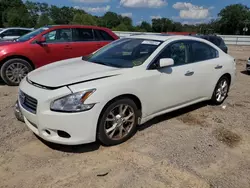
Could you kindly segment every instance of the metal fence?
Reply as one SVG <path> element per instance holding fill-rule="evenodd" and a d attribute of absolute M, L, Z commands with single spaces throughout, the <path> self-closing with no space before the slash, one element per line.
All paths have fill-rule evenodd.
<path fill-rule="evenodd" d="M 218 35 L 223 38 L 223 39 L 227 45 L 240 45 L 244 46 L 245 45 L 250 46 L 250 36 L 233 35 Z M 125 37 L 138 34 L 146 34 L 148 35 L 153 34 L 151 35 L 155 34 L 156 34 L 156 33 L 142 32 L 128 32 L 118 31 L 114 31 L 118 36 L 122 38 L 123 37 Z M 157 34 L 161 34 L 159 33 L 157 33 Z"/>

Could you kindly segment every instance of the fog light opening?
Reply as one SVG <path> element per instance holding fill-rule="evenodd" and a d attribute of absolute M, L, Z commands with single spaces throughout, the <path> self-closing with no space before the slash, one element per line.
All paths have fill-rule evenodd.
<path fill-rule="evenodd" d="M 51 134 L 49 130 L 45 130 L 45 131 L 49 136 Z"/>
<path fill-rule="evenodd" d="M 65 138 L 70 138 L 71 137 L 68 133 L 64 131 L 58 130 L 57 133 L 60 137 Z"/>

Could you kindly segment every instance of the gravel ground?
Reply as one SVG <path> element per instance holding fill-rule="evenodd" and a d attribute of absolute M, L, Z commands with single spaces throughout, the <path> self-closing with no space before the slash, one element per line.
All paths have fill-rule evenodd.
<path fill-rule="evenodd" d="M 230 47 L 229 53 L 237 59 L 237 80 L 230 93 L 228 98 L 222 106 L 210 106 L 205 103 L 198 104 L 157 118 L 140 127 L 136 135 L 124 144 L 113 147 L 103 147 L 96 143 L 71 147 L 45 143 L 40 140 L 26 128 L 25 124 L 17 121 L 13 114 L 13 106 L 17 96 L 17 88 L 0 85 L 0 187 L 35 188 L 42 187 L 46 188 L 83 187 L 113 187 L 150 188 L 154 187 L 183 188 L 250 188 L 250 182 L 250 97 L 250 77 L 244 72 L 246 60 L 250 54 L 250 47 Z"/>

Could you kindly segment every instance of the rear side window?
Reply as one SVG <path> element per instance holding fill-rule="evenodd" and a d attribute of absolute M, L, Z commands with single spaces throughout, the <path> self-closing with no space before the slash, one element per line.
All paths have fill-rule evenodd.
<path fill-rule="evenodd" d="M 94 39 L 93 31 L 92 29 L 80 28 L 77 28 L 73 29 L 73 41 L 93 41 Z"/>
<path fill-rule="evenodd" d="M 102 30 L 98 30 L 96 29 L 94 30 L 95 36 L 95 38 L 100 41 L 112 41 L 115 39 L 113 37 L 108 34 L 108 33 Z"/>
<path fill-rule="evenodd" d="M 200 42 L 192 42 L 192 61 L 194 62 L 203 61 L 216 58 L 218 57 L 218 51 L 212 47 L 204 43 Z"/>

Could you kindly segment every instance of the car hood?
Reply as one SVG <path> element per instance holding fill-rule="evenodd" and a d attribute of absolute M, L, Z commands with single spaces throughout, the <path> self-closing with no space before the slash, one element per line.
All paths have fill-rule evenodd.
<path fill-rule="evenodd" d="M 33 71 L 28 74 L 28 80 L 34 84 L 40 86 L 48 87 L 52 89 L 83 82 L 94 81 L 94 80 L 103 79 L 113 76 L 116 76 L 120 74 L 120 68 L 117 68 L 84 61 L 80 58 L 70 59 L 61 61 L 44 66 Z"/>
<path fill-rule="evenodd" d="M 10 41 L 1 41 L 0 39 L 0 46 L 4 46 L 9 45 L 16 44 L 16 42 Z"/>

